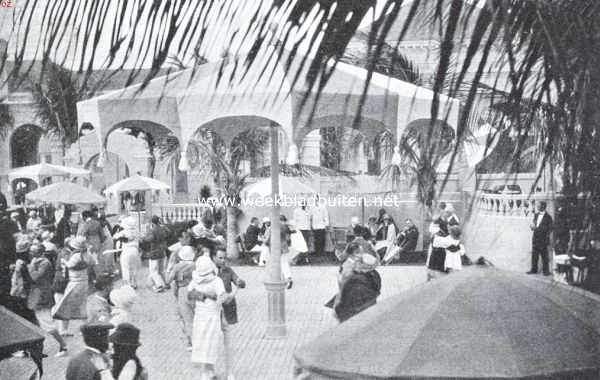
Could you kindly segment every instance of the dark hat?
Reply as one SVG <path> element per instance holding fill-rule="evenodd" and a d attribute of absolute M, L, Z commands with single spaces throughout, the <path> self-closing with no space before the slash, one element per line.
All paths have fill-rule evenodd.
<path fill-rule="evenodd" d="M 112 343 L 115 344 L 125 345 L 140 346 L 139 338 L 140 334 L 140 330 L 132 324 L 128 323 L 120 323 L 117 327 L 115 331 L 111 334 L 109 338 Z"/>
<path fill-rule="evenodd" d="M 80 329 L 84 337 L 89 338 L 104 338 L 109 336 L 109 330 L 115 327 L 112 324 L 103 322 L 90 322 L 82 325 Z"/>
<path fill-rule="evenodd" d="M 156 215 L 154 215 L 153 217 L 152 215 L 151 222 L 154 224 L 160 224 L 160 217 Z"/>
<path fill-rule="evenodd" d="M 97 274 L 94 284 L 95 289 L 98 290 L 104 290 L 108 288 L 112 285 L 114 278 L 113 274 L 103 273 L 98 275 Z"/>

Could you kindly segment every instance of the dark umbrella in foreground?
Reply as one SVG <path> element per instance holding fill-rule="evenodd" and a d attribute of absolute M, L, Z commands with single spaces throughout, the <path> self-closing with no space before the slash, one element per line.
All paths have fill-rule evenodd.
<path fill-rule="evenodd" d="M 304 379 L 513 379 L 600 379 L 600 297 L 564 286 L 523 275 L 492 269 L 472 268 L 423 285 L 384 301 L 325 333 L 314 341 L 300 348 L 295 354 L 297 370 L 305 375 Z"/>
<path fill-rule="evenodd" d="M 28 352 L 30 356 L 37 366 L 40 376 L 43 375 L 42 364 L 44 333 L 40 328 L 34 325 L 18 315 L 12 312 L 4 307 L 0 306 L 0 360 L 8 358 L 15 352 L 22 350 Z"/>

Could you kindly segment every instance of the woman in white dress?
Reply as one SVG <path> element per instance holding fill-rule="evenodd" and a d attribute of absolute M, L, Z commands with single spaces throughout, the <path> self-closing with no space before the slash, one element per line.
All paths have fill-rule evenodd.
<path fill-rule="evenodd" d="M 113 240 L 120 240 L 122 243 L 121 247 L 122 251 L 120 257 L 120 261 L 122 276 L 125 283 L 129 285 L 135 290 L 137 287 L 137 273 L 141 263 L 139 245 L 140 234 L 137 230 L 137 223 L 134 217 L 125 217 L 121 223 L 122 230 L 113 235 Z"/>
<path fill-rule="evenodd" d="M 192 350 L 191 361 L 199 365 L 201 372 L 200 379 L 212 379 L 215 375 L 215 366 L 223 336 L 221 325 L 221 307 L 227 296 L 223 282 L 217 275 L 217 269 L 210 257 L 200 256 L 196 261 L 192 281 L 188 286 L 188 297 L 196 301 L 192 335 Z"/>

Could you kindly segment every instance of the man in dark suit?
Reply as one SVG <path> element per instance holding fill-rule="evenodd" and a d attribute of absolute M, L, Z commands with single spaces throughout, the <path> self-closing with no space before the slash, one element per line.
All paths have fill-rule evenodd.
<path fill-rule="evenodd" d="M 533 222 L 530 227 L 533 232 L 532 239 L 532 262 L 531 269 L 527 274 L 536 274 L 538 271 L 538 261 L 541 256 L 543 274 L 547 276 L 551 274 L 549 268 L 549 256 L 548 247 L 550 243 L 550 237 L 553 221 L 551 216 L 546 211 L 547 203 L 543 201 L 538 203 L 538 211 L 534 216 Z"/>
<path fill-rule="evenodd" d="M 115 327 L 111 324 L 102 322 L 93 322 L 82 325 L 81 330 L 85 344 L 84 350 L 69 361 L 66 372 L 66 380 L 100 380 L 104 371 L 110 371 L 110 361 L 106 352 L 109 347 L 108 334 L 109 336 L 109 330 Z"/>

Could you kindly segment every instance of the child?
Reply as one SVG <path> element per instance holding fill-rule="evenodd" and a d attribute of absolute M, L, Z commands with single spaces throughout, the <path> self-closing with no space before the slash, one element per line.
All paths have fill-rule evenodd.
<path fill-rule="evenodd" d="M 446 250 L 445 266 L 446 272 L 450 272 L 462 269 L 462 256 L 465 255 L 465 251 L 464 247 L 459 240 L 461 235 L 461 228 L 457 225 L 453 225 L 449 227 L 449 235 Z"/>

